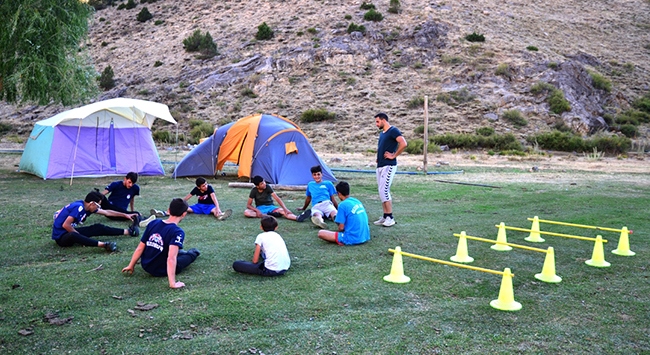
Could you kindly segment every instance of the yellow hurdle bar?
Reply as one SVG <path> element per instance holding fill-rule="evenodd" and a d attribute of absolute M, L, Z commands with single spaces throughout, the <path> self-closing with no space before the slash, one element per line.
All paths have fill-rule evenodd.
<path fill-rule="evenodd" d="M 505 272 L 488 269 L 477 267 L 456 263 L 422 256 L 401 251 L 401 255 L 414 258 L 443 264 L 447 265 L 479 271 L 505 276 Z M 395 253 L 395 249 L 388 249 L 388 252 Z M 513 273 L 509 274 L 514 277 Z"/>
<path fill-rule="evenodd" d="M 582 240 L 593 241 L 595 242 L 597 240 L 596 238 L 584 237 L 580 236 L 572 235 L 557 233 L 542 231 L 534 231 L 541 234 L 555 236 L 563 237 Z M 533 232 L 532 230 L 528 229 L 518 228 L 516 227 L 504 226 L 505 229 L 524 232 Z M 607 243 L 608 241 L 603 239 L 602 241 L 603 243 Z M 495 225 L 495 227 L 499 228 L 499 225 Z"/>
<path fill-rule="evenodd" d="M 606 231 L 622 233 L 622 229 L 617 229 L 602 227 L 585 225 L 554 221 L 548 220 L 543 220 L 539 219 L 537 220 L 541 223 L 560 225 L 574 227 L 599 230 Z M 531 221 L 535 220 L 532 218 L 527 218 L 527 220 Z M 633 231 L 630 231 L 630 235 L 631 233 Z"/>
<path fill-rule="evenodd" d="M 537 248 L 522 245 L 505 242 L 502 242 L 489 239 L 471 236 L 465 235 L 466 238 L 479 241 L 497 244 L 503 245 L 507 245 L 512 247 L 524 249 L 538 252 L 547 253 L 548 253 L 548 250 Z M 459 234 L 453 234 L 454 236 L 458 237 L 462 236 Z"/>

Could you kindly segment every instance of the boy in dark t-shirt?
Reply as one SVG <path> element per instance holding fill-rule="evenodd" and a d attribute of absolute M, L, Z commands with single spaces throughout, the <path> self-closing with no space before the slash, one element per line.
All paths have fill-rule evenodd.
<path fill-rule="evenodd" d="M 123 273 L 133 274 L 135 264 L 141 259 L 142 268 L 151 275 L 157 277 L 168 276 L 169 288 L 181 288 L 185 286 L 184 282 L 176 281 L 176 275 L 197 259 L 201 252 L 193 248 L 187 251 L 182 250 L 185 236 L 184 230 L 177 225 L 187 214 L 188 206 L 184 200 L 177 198 L 171 201 L 168 211 L 169 218 L 165 220 L 155 220 L 149 223 L 136 249 L 128 266 L 122 269 Z"/>
<path fill-rule="evenodd" d="M 134 210 L 134 197 L 139 195 L 140 189 L 136 183 L 138 179 L 138 174 L 134 172 L 129 172 L 122 181 L 115 181 L 108 185 L 102 193 L 106 197 L 102 199 L 101 206 L 102 210 L 111 210 L 132 215 L 134 220 L 136 215 L 140 217 L 138 212 Z M 115 219 L 114 217 L 110 217 L 108 218 Z"/>
<path fill-rule="evenodd" d="M 244 217 L 255 218 L 260 218 L 267 214 L 276 217 L 283 216 L 290 220 L 296 220 L 298 217 L 287 208 L 282 200 L 264 180 L 260 175 L 253 177 L 252 181 L 255 186 L 251 190 L 248 200 L 246 209 L 244 212 Z M 274 199 L 281 207 L 278 207 L 273 204 Z M 252 204 L 254 200 L 255 205 Z"/>
<path fill-rule="evenodd" d="M 204 178 L 200 177 L 195 180 L 196 185 L 187 196 L 182 199 L 187 202 L 193 195 L 198 197 L 197 203 L 189 207 L 187 211 L 188 213 L 203 214 L 211 214 L 219 220 L 223 220 L 227 218 L 232 214 L 232 210 L 229 209 L 224 212 L 221 211 L 215 192 L 212 186 L 208 184 Z"/>

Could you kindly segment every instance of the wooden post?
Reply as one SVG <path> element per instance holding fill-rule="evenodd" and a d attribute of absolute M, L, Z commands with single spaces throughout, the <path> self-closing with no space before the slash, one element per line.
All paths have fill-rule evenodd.
<path fill-rule="evenodd" d="M 428 142 L 428 96 L 424 95 L 424 133 L 423 156 L 423 169 L 425 174 L 427 174 L 427 164 Z"/>

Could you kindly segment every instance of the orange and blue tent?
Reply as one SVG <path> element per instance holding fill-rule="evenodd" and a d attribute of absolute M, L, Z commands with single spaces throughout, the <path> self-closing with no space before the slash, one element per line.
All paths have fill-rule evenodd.
<path fill-rule="evenodd" d="M 313 149 L 307 137 L 297 124 L 281 116 L 266 114 L 255 114 L 217 128 L 213 134 L 196 147 L 181 160 L 173 173 L 173 177 L 196 176 L 214 176 L 223 170 L 225 162 L 230 162 L 238 166 L 238 176 L 251 178 L 260 174 L 268 183 L 287 185 L 303 185 L 312 180 L 310 167 L 321 164 L 324 180 L 336 181 L 334 175 Z"/>

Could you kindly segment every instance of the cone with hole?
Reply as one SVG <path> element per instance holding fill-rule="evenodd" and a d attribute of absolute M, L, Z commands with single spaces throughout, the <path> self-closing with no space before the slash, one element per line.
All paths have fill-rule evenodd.
<path fill-rule="evenodd" d="M 603 243 L 601 235 L 597 235 L 596 241 L 593 249 L 592 258 L 584 262 L 588 265 L 596 267 L 609 267 L 611 264 L 604 259 Z"/>
<path fill-rule="evenodd" d="M 470 263 L 474 261 L 474 259 L 468 255 L 467 239 L 465 231 L 461 231 L 458 244 L 457 249 L 456 255 L 452 256 L 449 260 L 460 263 Z"/>
<path fill-rule="evenodd" d="M 522 308 L 521 304 L 515 301 L 513 292 L 512 277 L 514 276 L 509 268 L 505 268 L 500 288 L 498 299 L 490 302 L 490 305 L 494 308 L 501 310 L 508 311 L 516 311 Z"/>
<path fill-rule="evenodd" d="M 389 275 L 384 276 L 383 279 L 388 282 L 397 283 L 406 283 L 410 281 L 409 277 L 404 275 L 402 259 L 401 247 L 397 246 L 395 249 L 391 270 Z"/>
<path fill-rule="evenodd" d="M 552 283 L 559 283 L 563 279 L 555 274 L 555 266 L 554 249 L 553 247 L 549 247 L 546 255 L 544 263 L 542 272 L 535 275 L 535 278 L 542 281 Z"/>
<path fill-rule="evenodd" d="M 636 253 L 630 250 L 629 241 L 629 235 L 633 232 L 628 230 L 626 226 L 621 229 L 621 233 L 618 244 L 617 249 L 613 250 L 612 253 L 617 255 L 624 256 L 634 256 Z"/>
<path fill-rule="evenodd" d="M 505 225 L 502 221 L 498 228 L 498 233 L 496 241 L 500 243 L 507 243 L 507 239 Z M 513 248 L 509 246 L 504 244 L 498 244 L 498 243 L 491 246 L 491 249 L 499 251 L 509 251 Z"/>
<path fill-rule="evenodd" d="M 524 238 L 526 241 L 533 242 L 542 242 L 546 241 L 540 236 L 539 230 L 540 232 L 539 225 L 539 220 L 538 216 L 534 216 L 532 224 L 531 231 L 528 237 Z"/>

